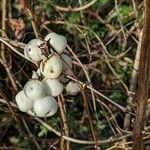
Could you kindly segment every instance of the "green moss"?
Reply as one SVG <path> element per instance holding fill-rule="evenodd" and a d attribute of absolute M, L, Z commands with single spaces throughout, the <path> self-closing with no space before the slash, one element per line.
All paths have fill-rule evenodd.
<path fill-rule="evenodd" d="M 80 13 L 71 13 L 68 17 L 68 22 L 75 24 L 78 24 L 81 20 Z"/>

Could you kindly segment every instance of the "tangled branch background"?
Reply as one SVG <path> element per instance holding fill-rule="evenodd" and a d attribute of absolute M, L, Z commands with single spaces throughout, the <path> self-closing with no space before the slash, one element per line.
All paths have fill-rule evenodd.
<path fill-rule="evenodd" d="M 104 150 L 123 149 L 127 150 L 132 149 L 133 142 L 132 138 L 137 106 L 137 85 L 141 45 L 144 14 L 144 2 L 141 0 L 90 0 L 67 0 L 63 1 L 57 0 L 50 1 L 42 0 L 2 0 L 0 3 L 1 20 L 0 21 L 1 26 L 0 30 L 1 34 L 0 39 L 0 115 L 0 148 L 4 149 L 37 149 L 41 150 L 48 149 L 77 150 L 100 149 Z M 58 111 L 54 116 L 46 118 L 41 118 L 33 116 L 32 112 L 24 113 L 19 110 L 16 104 L 15 97 L 18 91 L 22 90 L 26 82 L 31 79 L 32 71 L 38 69 L 38 64 L 34 64 L 24 56 L 23 51 L 26 44 L 31 40 L 35 38 L 39 38 L 44 39 L 45 35 L 54 32 L 65 36 L 68 42 L 67 48 L 67 54 L 73 59 L 73 68 L 74 76 L 65 76 L 70 80 L 75 81 L 80 87 L 80 93 L 75 96 L 68 95 L 65 90 L 61 95 L 56 98 L 59 106 Z M 149 117 L 149 107 L 147 107 L 144 130 L 142 131 L 145 148 L 149 148 L 150 139 L 149 134 L 150 130 Z"/>

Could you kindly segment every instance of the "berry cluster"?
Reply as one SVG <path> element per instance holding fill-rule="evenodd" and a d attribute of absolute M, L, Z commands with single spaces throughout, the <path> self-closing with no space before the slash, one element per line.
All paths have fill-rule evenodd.
<path fill-rule="evenodd" d="M 67 55 L 67 51 L 65 50 L 67 45 L 67 41 L 65 37 L 61 35 L 59 35 L 55 33 L 51 33 L 47 35 L 46 35 L 44 40 L 38 39 L 33 39 L 25 46 L 24 50 L 24 54 L 26 58 L 39 65 L 39 67 L 36 72 L 34 70 L 32 75 L 32 79 L 27 82 L 22 90 L 17 94 L 15 99 L 19 109 L 24 112 L 26 112 L 30 110 L 32 110 L 36 116 L 41 117 L 48 117 L 53 115 L 57 112 L 58 106 L 56 99 L 53 97 L 56 97 L 60 95 L 63 91 L 65 84 L 66 86 L 66 92 L 70 95 L 74 95 L 78 94 L 79 90 L 78 84 L 72 81 L 70 81 L 65 77 L 68 75 L 72 75 L 72 58 Z"/>

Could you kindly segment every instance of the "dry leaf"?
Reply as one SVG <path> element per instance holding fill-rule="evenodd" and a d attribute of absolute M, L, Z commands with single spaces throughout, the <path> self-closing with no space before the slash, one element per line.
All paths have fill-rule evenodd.
<path fill-rule="evenodd" d="M 18 10 L 20 13 L 24 13 L 25 8 L 26 6 L 25 5 L 25 1 L 23 0 L 16 0 L 16 5 L 15 5 Z"/>
<path fill-rule="evenodd" d="M 23 19 L 19 18 L 20 19 L 11 19 L 9 22 L 11 28 L 14 33 L 16 38 L 19 39 L 21 39 L 23 36 L 25 32 L 25 25 Z"/>

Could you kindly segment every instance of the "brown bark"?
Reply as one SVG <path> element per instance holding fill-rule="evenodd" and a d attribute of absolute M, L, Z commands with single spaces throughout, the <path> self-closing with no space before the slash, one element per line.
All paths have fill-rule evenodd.
<path fill-rule="evenodd" d="M 145 15 L 143 33 L 141 48 L 141 51 L 139 69 L 138 88 L 138 98 L 137 109 L 136 118 L 133 131 L 133 150 L 140 150 L 144 149 L 143 146 L 143 137 L 142 133 L 144 126 L 146 110 L 147 106 L 148 92 L 149 88 L 150 64 L 150 17 L 149 13 L 150 9 L 150 0 L 146 0 L 145 3 Z"/>

